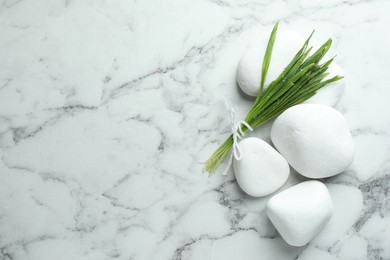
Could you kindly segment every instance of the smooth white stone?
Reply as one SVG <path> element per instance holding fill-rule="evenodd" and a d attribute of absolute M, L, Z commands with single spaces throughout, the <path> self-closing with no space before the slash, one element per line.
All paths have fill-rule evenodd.
<path fill-rule="evenodd" d="M 239 63 L 237 70 L 237 82 L 244 93 L 255 98 L 258 94 L 260 86 L 262 62 L 268 39 L 268 35 L 264 35 L 265 38 L 263 39 L 262 43 L 251 47 L 245 52 Z M 305 38 L 293 31 L 284 31 L 277 34 L 270 65 L 265 82 L 264 89 L 268 88 L 269 84 L 278 77 L 283 70 L 289 63 L 302 46 L 304 44 Z M 333 107 L 339 100 L 345 88 L 345 78 L 327 85 L 318 91 L 316 95 L 308 99 L 305 103 L 314 103 L 325 104 Z M 334 60 L 328 67 L 329 75 L 324 78 L 324 80 L 329 79 L 337 75 L 344 76 L 344 72 Z M 329 58 L 326 54 L 322 60 L 323 62 L 327 61 Z M 317 49 L 314 47 L 312 53 Z"/>
<path fill-rule="evenodd" d="M 260 87 L 261 71 L 263 59 L 269 35 L 265 35 L 262 44 L 250 47 L 244 54 L 239 63 L 237 70 L 237 81 L 243 92 L 250 96 L 257 97 Z M 272 54 L 272 58 L 265 82 L 264 89 L 265 90 L 273 80 L 277 78 L 282 71 L 289 63 L 304 43 L 305 39 L 297 33 L 293 31 L 285 31 L 277 34 Z"/>
<path fill-rule="evenodd" d="M 292 167 L 304 176 L 311 178 L 323 178 L 332 176 L 340 173 L 349 167 L 353 160 L 354 156 L 354 147 L 352 138 L 347 124 L 341 113 L 329 106 L 318 104 L 302 104 L 289 108 L 276 119 L 271 130 L 271 139 L 277 149 L 287 160 Z"/>
<path fill-rule="evenodd" d="M 334 107 L 340 99 L 344 91 L 346 84 L 346 78 L 330 83 L 317 91 L 315 95 L 304 102 L 310 104 L 323 104 L 328 105 Z M 329 79 L 337 75 L 341 76 L 345 76 L 344 72 L 338 64 L 334 60 L 329 66 L 327 71 L 329 74 L 323 79 L 325 80 Z M 325 55 L 322 61 L 326 61 L 330 58 Z"/>
<path fill-rule="evenodd" d="M 239 185 L 243 191 L 252 196 L 257 197 L 265 196 L 271 194 L 283 185 L 287 180 L 289 173 L 289 166 L 285 158 L 277 152 L 274 148 L 264 141 L 258 138 L 250 137 L 242 140 L 239 144 L 242 157 L 241 161 L 234 158 L 233 162 L 233 166 L 236 179 Z"/>
<path fill-rule="evenodd" d="M 268 202 L 266 209 L 267 214 L 273 224 L 280 234 L 288 244 L 295 246 L 302 246 L 306 244 L 316 236 L 330 220 L 333 210 L 333 204 L 329 193 L 325 185 L 321 182 L 312 180 L 301 183 L 290 188 L 272 197 Z"/>

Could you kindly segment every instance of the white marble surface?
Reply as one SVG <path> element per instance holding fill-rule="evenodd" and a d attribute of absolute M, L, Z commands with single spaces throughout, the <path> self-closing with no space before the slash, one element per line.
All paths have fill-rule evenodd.
<path fill-rule="evenodd" d="M 40 259 L 65 259 L 175 259 L 224 259 L 292 259 L 390 259 L 390 50 L 390 1 L 311 1 L 199 0 L 141 1 L 1 0 L 0 8 L 0 260 Z M 352 130 L 357 151 L 355 160 L 348 171 L 326 181 L 335 205 L 335 214 L 326 229 L 305 248 L 289 247 L 279 236 L 265 215 L 264 208 L 267 199 L 252 199 L 242 193 L 230 173 L 226 178 L 219 174 L 209 177 L 202 173 L 198 160 L 204 160 L 227 136 L 228 122 L 218 100 L 225 95 L 236 108 L 238 118 L 244 117 L 251 103 L 239 94 L 235 81 L 235 70 L 240 57 L 250 42 L 270 31 L 274 23 L 280 19 L 282 28 L 296 30 L 305 35 L 313 29 L 317 30 L 314 41 L 320 42 L 331 36 L 335 43 L 332 50 L 347 76 L 347 89 L 337 107 L 345 116 Z M 269 141 L 269 125 L 255 132 Z M 294 173 L 286 186 L 301 181 Z"/>

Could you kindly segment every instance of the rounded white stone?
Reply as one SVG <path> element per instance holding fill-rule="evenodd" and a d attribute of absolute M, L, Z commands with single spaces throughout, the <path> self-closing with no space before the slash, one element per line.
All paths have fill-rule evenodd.
<path fill-rule="evenodd" d="M 316 236 L 321 231 L 331 218 L 333 211 L 333 204 L 328 190 L 324 184 L 318 181 L 313 180 L 300 183 L 274 196 L 268 201 L 266 209 L 267 214 L 273 224 L 285 241 L 289 244 L 295 246 L 302 246 L 306 244 Z"/>
<path fill-rule="evenodd" d="M 263 38 L 263 43 L 249 48 L 244 54 L 239 63 L 237 70 L 237 81 L 243 92 L 250 96 L 256 97 L 258 94 L 260 86 L 262 63 L 268 39 Z M 285 32 L 278 33 L 275 41 L 270 64 L 265 83 L 264 90 L 268 87 L 271 82 L 278 77 L 283 70 L 289 63 L 302 46 L 305 40 L 304 38 L 294 31 L 283 31 Z M 268 37 L 268 34 L 263 36 Z"/>
<path fill-rule="evenodd" d="M 234 174 L 239 185 L 243 191 L 252 196 L 257 197 L 269 195 L 282 186 L 287 180 L 289 173 L 289 166 L 284 157 L 277 152 L 274 148 L 264 141 L 258 138 L 251 137 L 244 139 L 239 143 L 242 159 L 237 161 L 234 157 L 233 164 Z"/>
<path fill-rule="evenodd" d="M 352 138 L 347 124 L 342 114 L 329 106 L 318 104 L 300 104 L 292 107 L 283 112 L 275 121 L 271 130 L 271 139 L 276 148 L 287 160 L 294 169 L 304 176 L 311 178 L 323 178 L 332 176 L 340 173 L 346 169 L 352 163 L 354 156 L 354 147 Z"/>
<path fill-rule="evenodd" d="M 260 86 L 262 63 L 268 39 L 268 35 L 264 35 L 264 39 L 262 40 L 262 44 L 248 48 L 242 57 L 237 68 L 237 82 L 244 93 L 255 98 L 258 94 Z M 304 44 L 305 38 L 293 31 L 284 31 L 277 34 L 270 64 L 265 83 L 264 90 L 268 87 L 271 82 L 276 79 Z M 343 79 L 329 84 L 319 90 L 316 95 L 304 102 L 308 103 L 318 103 L 333 106 L 338 102 L 345 88 L 345 79 Z M 340 67 L 334 60 L 329 66 L 328 70 L 329 74 L 325 79 L 328 79 L 337 75 L 344 76 L 344 73 Z M 327 61 L 330 58 L 324 55 L 323 62 Z M 312 54 L 316 49 L 314 47 Z"/>
<path fill-rule="evenodd" d="M 342 79 L 337 81 L 330 83 L 317 91 L 315 95 L 304 102 L 310 104 L 323 104 L 331 106 L 335 106 L 340 99 L 342 94 L 344 91 L 346 84 L 346 79 Z M 327 71 L 329 74 L 323 79 L 325 80 L 329 79 L 337 75 L 341 76 L 345 76 L 344 72 L 338 64 L 334 60 L 329 66 Z M 325 61 L 329 59 L 326 55 L 323 59 Z"/>

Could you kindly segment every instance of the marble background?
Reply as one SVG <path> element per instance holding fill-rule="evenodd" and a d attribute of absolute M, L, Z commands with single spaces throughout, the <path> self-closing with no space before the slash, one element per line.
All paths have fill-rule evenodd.
<path fill-rule="evenodd" d="M 390 41 L 390 1 L 341 0 L 321 1 L 299 0 L 288 1 L 254 0 L 146 1 L 0 0 L 0 260 L 37 259 L 41 260 L 84 259 L 170 259 L 177 260 L 211 259 L 215 260 L 242 259 L 299 259 L 390 259 Z M 296 30 L 304 35 L 316 28 L 314 40 L 320 42 L 331 36 L 334 40 L 333 52 L 347 75 L 347 88 L 337 107 L 345 116 L 352 130 L 356 147 L 356 158 L 348 171 L 325 181 L 336 204 L 334 216 L 322 233 L 304 248 L 287 246 L 270 223 L 263 210 L 268 198 L 258 199 L 250 198 L 240 191 L 231 172 L 225 177 L 218 173 L 210 177 L 203 173 L 199 160 L 204 160 L 227 137 L 229 124 L 219 99 L 226 97 L 237 111 L 237 118 L 243 118 L 252 103 L 240 95 L 235 82 L 235 71 L 239 58 L 251 42 L 268 33 L 277 20 L 281 20 L 280 28 Z M 253 133 L 268 140 L 269 124 Z M 303 180 L 293 173 L 285 187 Z"/>

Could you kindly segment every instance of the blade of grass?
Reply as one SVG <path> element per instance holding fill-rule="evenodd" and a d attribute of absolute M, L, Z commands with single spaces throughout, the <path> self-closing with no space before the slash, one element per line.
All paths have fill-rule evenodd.
<path fill-rule="evenodd" d="M 269 67 L 271 60 L 273 49 L 276 37 L 279 21 L 274 26 L 265 52 L 263 60 L 262 69 L 261 81 L 259 93 L 260 94 L 262 93 L 265 82 L 266 77 Z"/>

